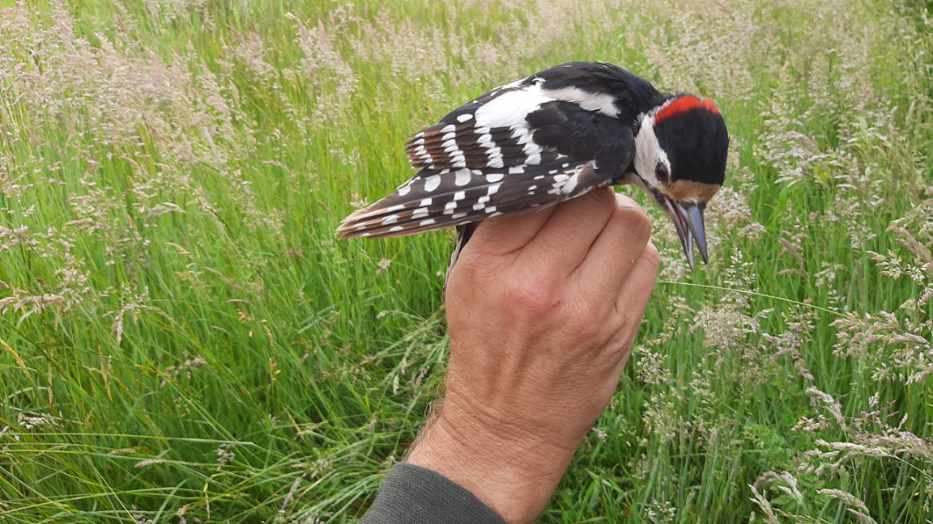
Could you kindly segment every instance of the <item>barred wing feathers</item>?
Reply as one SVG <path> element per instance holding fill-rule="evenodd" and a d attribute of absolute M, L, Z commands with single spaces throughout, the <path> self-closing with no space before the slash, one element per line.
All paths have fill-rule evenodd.
<path fill-rule="evenodd" d="M 480 221 L 485 218 L 547 206 L 576 197 L 619 178 L 631 163 L 634 150 L 631 126 L 617 120 L 606 95 L 573 89 L 548 90 L 545 79 L 535 76 L 496 89 L 450 113 L 438 124 L 425 129 L 409 139 L 406 148 L 412 166 L 419 170 L 414 177 L 385 198 L 348 216 L 337 231 L 341 237 L 379 237 L 404 235 Z"/>
<path fill-rule="evenodd" d="M 483 170 L 477 175 L 467 168 L 452 172 L 425 170 L 393 194 L 347 218 L 337 232 L 343 237 L 379 237 L 408 235 L 430 230 L 464 224 L 507 213 L 519 212 L 553 204 L 583 193 L 609 180 L 597 180 L 591 163 L 566 163 L 558 165 L 527 166 L 522 173 Z M 456 184 L 458 178 L 471 181 L 461 187 Z"/>

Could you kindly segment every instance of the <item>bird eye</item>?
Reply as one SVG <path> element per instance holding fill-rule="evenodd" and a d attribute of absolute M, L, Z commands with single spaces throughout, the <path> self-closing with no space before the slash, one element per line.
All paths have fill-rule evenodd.
<path fill-rule="evenodd" d="M 669 178 L 669 174 L 666 166 L 662 163 L 658 163 L 655 171 L 655 175 L 658 181 L 664 184 L 668 182 Z"/>

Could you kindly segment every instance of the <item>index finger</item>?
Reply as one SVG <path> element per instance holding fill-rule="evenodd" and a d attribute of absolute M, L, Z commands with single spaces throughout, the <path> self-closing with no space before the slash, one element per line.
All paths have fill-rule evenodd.
<path fill-rule="evenodd" d="M 499 256 L 515 252 L 525 247 L 539 232 L 549 219 L 555 208 L 550 207 L 523 213 L 503 215 L 487 219 L 480 222 L 465 249 L 477 250 L 483 254 Z"/>
<path fill-rule="evenodd" d="M 527 257 L 538 265 L 543 265 L 563 277 L 572 273 L 585 259 L 588 251 L 611 217 L 615 206 L 613 191 L 606 188 L 594 190 L 584 195 L 558 205 L 548 221 L 535 237 L 522 252 L 522 257 Z"/>
<path fill-rule="evenodd" d="M 590 248 L 585 259 L 574 273 L 573 278 L 578 286 L 591 297 L 601 295 L 614 296 L 634 266 L 645 250 L 650 238 L 651 230 L 651 222 L 644 210 L 630 198 L 617 193 L 616 206 L 608 222 Z"/>

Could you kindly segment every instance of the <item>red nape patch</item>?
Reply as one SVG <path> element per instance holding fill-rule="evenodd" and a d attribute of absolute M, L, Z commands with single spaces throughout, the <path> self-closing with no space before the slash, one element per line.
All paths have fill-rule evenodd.
<path fill-rule="evenodd" d="M 698 97 L 690 95 L 686 95 L 675 98 L 656 114 L 655 119 L 656 124 L 668 118 L 677 114 L 687 112 L 695 109 L 702 108 L 714 114 L 719 114 L 720 112 L 714 102 L 708 99 L 702 99 Z"/>

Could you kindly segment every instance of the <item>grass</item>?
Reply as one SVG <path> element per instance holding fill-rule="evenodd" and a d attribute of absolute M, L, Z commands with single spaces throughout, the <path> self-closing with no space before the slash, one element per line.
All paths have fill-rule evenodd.
<path fill-rule="evenodd" d="M 930 12 L 922 2 L 662 2 L 647 8 L 635 2 L 484 0 L 456 3 L 409 1 L 218 2 L 209 0 L 0 2 L 0 522 L 343 522 L 363 515 L 387 468 L 405 453 L 439 390 L 446 350 L 440 292 L 451 239 L 445 233 L 400 240 L 337 242 L 334 227 L 357 204 L 380 196 L 411 175 L 401 148 L 407 135 L 492 86 L 570 59 L 606 60 L 626 67 L 670 90 L 689 90 L 716 98 L 733 136 L 727 187 L 709 210 L 712 263 L 688 273 L 669 223 L 656 214 L 655 239 L 665 253 L 661 279 L 618 394 L 582 447 L 542 522 L 930 522 L 933 518 L 933 406 L 931 399 L 933 304 L 933 168 Z"/>

